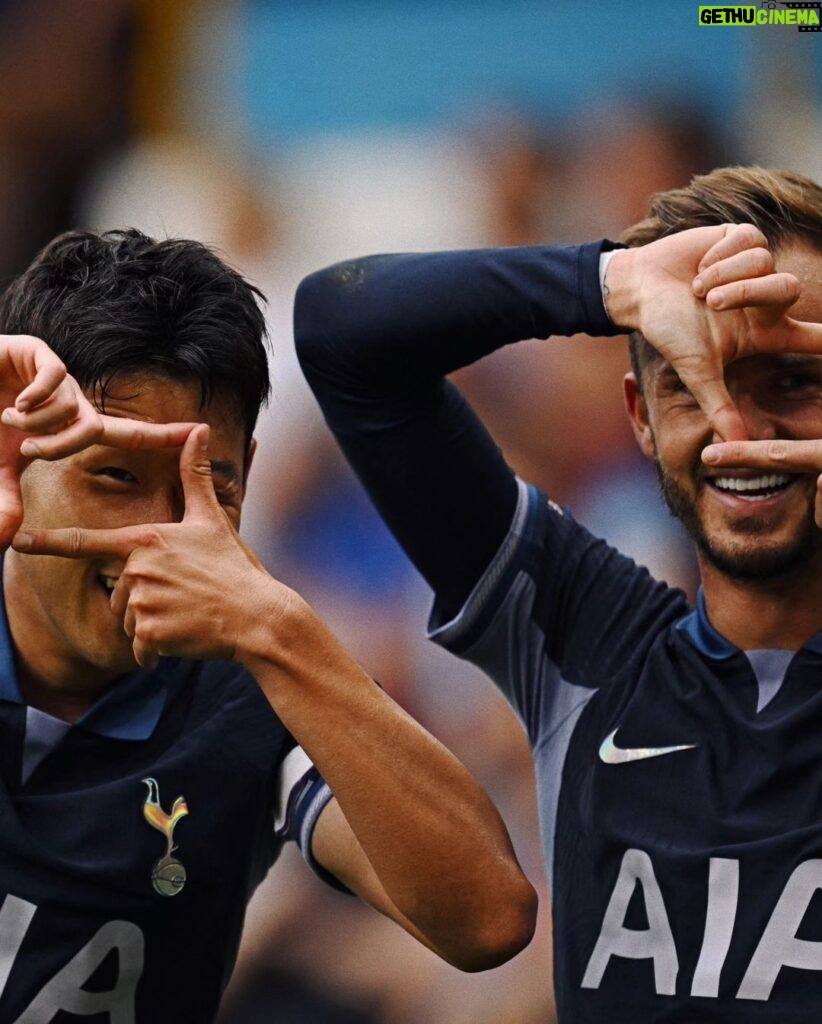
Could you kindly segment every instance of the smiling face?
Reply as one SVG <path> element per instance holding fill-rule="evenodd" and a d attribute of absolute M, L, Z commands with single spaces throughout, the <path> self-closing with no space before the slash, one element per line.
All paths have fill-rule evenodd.
<path fill-rule="evenodd" d="M 642 395 L 630 375 L 626 382 L 626 397 L 634 431 L 644 452 L 655 461 L 666 502 L 696 541 L 700 559 L 730 578 L 754 580 L 774 579 L 822 560 L 822 534 L 814 523 L 816 476 L 745 470 L 714 470 L 701 463 L 702 448 L 717 439 L 699 407 L 668 364 L 656 359 L 644 369 Z M 751 440 L 822 438 L 822 355 L 762 354 L 732 363 L 726 370 L 727 387 L 744 420 Z M 777 269 L 795 274 L 802 284 L 801 298 L 790 313 L 799 320 L 822 322 L 822 254 L 798 244 L 786 247 L 777 258 Z"/>
<path fill-rule="evenodd" d="M 27 680 L 73 694 L 91 704 L 110 680 L 135 668 L 130 641 L 109 606 L 109 593 L 123 566 L 114 558 L 82 560 L 22 555 L 10 550 L 6 555 L 3 581 L 10 626 L 18 657 L 24 689 Z M 44 528 L 75 526 L 91 529 L 180 520 L 185 510 L 179 470 L 180 449 L 134 450 L 118 449 L 97 445 L 56 463 L 34 462 L 21 477 L 26 526 Z M 207 422 L 211 428 L 209 449 L 216 495 L 233 524 L 238 527 L 248 461 L 244 429 L 219 398 L 201 408 L 199 385 L 158 377 L 120 380 L 106 403 L 105 413 L 156 422 Z"/>

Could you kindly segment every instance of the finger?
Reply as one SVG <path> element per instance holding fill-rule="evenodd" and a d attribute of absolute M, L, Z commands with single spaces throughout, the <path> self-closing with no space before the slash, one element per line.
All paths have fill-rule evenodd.
<path fill-rule="evenodd" d="M 51 555 L 70 558 L 90 558 L 111 555 L 117 556 L 125 561 L 136 548 L 158 545 L 162 540 L 156 526 L 142 525 L 111 529 L 84 529 L 76 527 L 46 530 L 30 529 L 19 531 L 14 537 L 13 548 L 21 553 Z"/>
<path fill-rule="evenodd" d="M 748 436 L 745 424 L 726 387 L 721 366 L 712 379 L 689 379 L 689 374 L 681 368 L 677 368 L 681 378 L 719 436 L 725 441 L 745 440 Z"/>
<path fill-rule="evenodd" d="M 131 637 L 134 632 L 134 620 L 128 609 L 130 594 L 130 589 L 126 581 L 125 574 L 122 572 L 111 594 L 110 601 L 110 606 L 113 614 L 123 620 L 125 631 Z"/>
<path fill-rule="evenodd" d="M 749 278 L 755 278 L 774 273 L 774 263 L 772 254 L 764 247 L 756 247 L 744 251 L 726 259 L 716 262 L 698 274 L 693 283 L 693 291 L 698 296 L 703 296 L 713 288 Z"/>
<path fill-rule="evenodd" d="M 123 625 L 124 631 L 129 638 L 134 639 L 137 627 L 137 617 L 131 606 L 127 604 L 123 618 Z"/>
<path fill-rule="evenodd" d="M 755 225 L 746 223 L 738 225 L 729 224 L 724 226 L 726 230 L 724 235 L 707 251 L 700 261 L 698 268 L 699 273 L 718 262 L 734 256 L 738 253 L 750 248 L 767 247 L 768 241 L 764 235 Z"/>
<path fill-rule="evenodd" d="M 52 397 L 45 402 L 27 411 L 21 411 L 13 406 L 5 409 L 0 418 L 5 425 L 10 426 L 27 433 L 43 433 L 64 428 L 77 417 L 77 405 L 72 390 L 60 388 Z"/>
<path fill-rule="evenodd" d="M 817 480 L 816 494 L 815 499 L 815 520 L 817 527 L 822 528 L 822 475 Z"/>
<path fill-rule="evenodd" d="M 822 324 L 807 322 L 786 318 L 784 325 L 773 326 L 763 325 L 763 329 L 752 332 L 749 340 L 753 350 L 757 352 L 777 352 L 822 354 Z"/>
<path fill-rule="evenodd" d="M 776 471 L 802 473 L 822 471 L 822 440 L 808 440 L 796 441 L 779 439 L 781 440 L 737 441 L 729 443 L 718 443 L 707 446 L 702 453 L 702 461 L 713 467 L 727 467 L 761 469 L 772 469 Z"/>
<path fill-rule="evenodd" d="M 26 438 L 21 447 L 21 452 L 25 457 L 52 460 L 63 458 L 96 444 L 135 449 L 142 448 L 178 447 L 184 443 L 193 426 L 189 423 L 151 424 L 142 421 L 96 415 L 82 417 L 65 429 L 53 435 Z"/>
<path fill-rule="evenodd" d="M 724 310 L 768 306 L 783 310 L 796 302 L 800 293 L 800 286 L 796 277 L 788 273 L 779 273 L 732 282 L 716 287 L 707 292 L 704 300 L 713 310 Z"/>
<path fill-rule="evenodd" d="M 2 465 L 0 469 L 0 551 L 7 549 L 12 541 L 23 520 L 23 506 L 18 475 L 14 468 L 8 465 Z"/>
<path fill-rule="evenodd" d="M 156 668 L 159 663 L 159 653 L 153 650 L 149 644 L 135 635 L 132 646 L 135 659 L 138 665 L 142 668 L 149 670 Z"/>
<path fill-rule="evenodd" d="M 19 363 L 31 355 L 33 346 L 35 373 L 34 379 L 18 394 L 14 407 L 22 411 L 35 407 L 48 399 L 67 377 L 66 366 L 41 339 L 26 338 L 23 345 L 12 349 L 12 359 L 19 372 L 27 372 Z"/>
<path fill-rule="evenodd" d="M 185 503 L 184 519 L 207 516 L 211 517 L 219 507 L 214 489 L 208 448 L 210 429 L 207 424 L 199 424 L 191 432 L 186 440 L 180 455 L 180 473 Z"/>
<path fill-rule="evenodd" d="M 154 423 L 113 416 L 101 415 L 100 422 L 102 429 L 97 443 L 114 447 L 144 449 L 167 447 L 178 447 L 183 446 L 196 424 L 190 422 Z"/>

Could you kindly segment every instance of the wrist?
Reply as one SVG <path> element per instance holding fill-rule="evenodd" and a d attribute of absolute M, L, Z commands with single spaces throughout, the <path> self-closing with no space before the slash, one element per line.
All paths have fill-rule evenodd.
<path fill-rule="evenodd" d="M 244 621 L 237 633 L 234 659 L 253 675 L 257 674 L 262 665 L 273 666 L 284 664 L 290 661 L 293 649 L 304 642 L 308 626 L 314 616 L 310 606 L 294 591 L 265 573 L 253 595 L 245 592 L 243 605 Z"/>
<path fill-rule="evenodd" d="M 603 300 L 607 314 L 612 323 L 628 332 L 638 328 L 639 305 L 636 268 L 638 249 L 616 249 L 612 253 L 604 254 L 607 258 L 602 279 Z"/>

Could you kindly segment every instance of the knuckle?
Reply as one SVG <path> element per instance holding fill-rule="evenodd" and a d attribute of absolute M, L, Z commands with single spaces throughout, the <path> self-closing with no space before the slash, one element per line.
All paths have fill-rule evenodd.
<path fill-rule="evenodd" d="M 785 442 L 777 440 L 769 443 L 767 450 L 767 454 L 769 458 L 778 461 L 785 460 L 788 456 L 788 447 Z"/>
<path fill-rule="evenodd" d="M 130 557 L 121 571 L 119 585 L 126 587 L 130 592 L 140 575 L 138 568 L 135 564 L 133 557 Z"/>
<path fill-rule="evenodd" d="M 84 537 L 81 529 L 77 527 L 69 527 L 66 536 L 66 544 L 68 551 L 75 555 L 79 555 L 83 553 L 84 549 Z"/>

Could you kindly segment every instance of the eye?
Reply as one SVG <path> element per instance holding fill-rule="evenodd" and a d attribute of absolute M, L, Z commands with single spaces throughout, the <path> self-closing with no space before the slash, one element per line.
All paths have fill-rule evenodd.
<path fill-rule="evenodd" d="M 99 478 L 107 479 L 121 483 L 138 483 L 137 478 L 130 472 L 120 467 L 107 466 L 95 471 L 94 475 Z"/>
<path fill-rule="evenodd" d="M 818 378 L 810 374 L 804 373 L 793 373 L 791 374 L 784 374 L 779 377 L 777 381 L 777 387 L 784 391 L 795 391 L 820 385 Z"/>
<path fill-rule="evenodd" d="M 685 399 L 694 400 L 691 391 L 677 374 L 672 373 L 667 379 L 666 384 L 666 389 L 670 395 Z"/>

